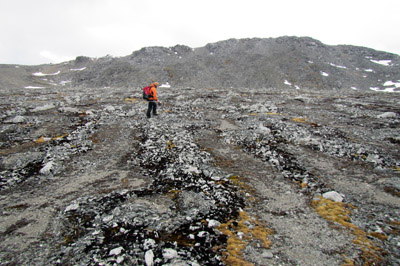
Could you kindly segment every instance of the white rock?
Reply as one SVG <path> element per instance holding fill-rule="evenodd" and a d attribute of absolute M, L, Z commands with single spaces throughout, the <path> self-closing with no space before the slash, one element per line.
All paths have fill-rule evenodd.
<path fill-rule="evenodd" d="M 168 249 L 164 249 L 163 252 L 163 257 L 166 259 L 172 259 L 177 257 L 178 255 L 177 251 L 173 249 L 167 248 Z"/>
<path fill-rule="evenodd" d="M 154 254 L 152 250 L 148 250 L 145 254 L 145 262 L 147 266 L 153 266 L 154 264 Z"/>
<path fill-rule="evenodd" d="M 397 114 L 393 112 L 387 112 L 383 113 L 377 116 L 377 118 L 396 118 L 397 116 Z"/>
<path fill-rule="evenodd" d="M 122 256 L 118 256 L 116 261 L 119 265 L 120 264 L 124 261 L 124 257 Z"/>
<path fill-rule="evenodd" d="M 81 111 L 77 108 L 71 107 L 63 107 L 59 109 L 61 112 L 67 112 L 74 113 L 78 113 Z"/>
<path fill-rule="evenodd" d="M 208 220 L 208 227 L 211 228 L 217 227 L 221 225 L 221 223 L 219 221 L 215 220 Z"/>
<path fill-rule="evenodd" d="M 41 173 L 39 174 L 48 175 L 49 175 L 53 169 L 54 167 L 54 162 L 52 161 L 48 161 L 50 162 L 47 162 L 43 168 L 41 168 L 39 172 Z"/>
<path fill-rule="evenodd" d="M 93 235 L 98 235 L 103 232 L 99 230 L 95 230 L 92 234 Z"/>
<path fill-rule="evenodd" d="M 146 239 L 144 242 L 143 247 L 144 245 L 144 249 L 147 249 L 152 248 L 156 246 L 156 244 L 155 240 L 151 239 Z"/>
<path fill-rule="evenodd" d="M 110 112 L 114 112 L 115 111 L 115 107 L 110 105 L 109 105 L 105 107 L 104 110 Z"/>
<path fill-rule="evenodd" d="M 207 233 L 206 231 L 202 231 L 198 233 L 198 237 L 204 237 L 208 234 Z"/>
<path fill-rule="evenodd" d="M 379 158 L 381 157 L 377 154 L 369 154 L 366 159 L 366 161 L 371 162 L 377 164 L 378 164 L 382 162 L 382 158 Z"/>
<path fill-rule="evenodd" d="M 47 110 L 55 108 L 55 105 L 52 103 L 48 104 L 47 104 L 43 106 L 39 106 L 33 109 L 32 112 L 46 111 Z"/>
<path fill-rule="evenodd" d="M 79 208 L 79 204 L 77 203 L 73 204 L 72 204 L 66 207 L 65 212 L 71 211 L 73 210 L 77 210 Z"/>
<path fill-rule="evenodd" d="M 104 216 L 103 221 L 105 223 L 109 222 L 113 219 L 113 215 L 109 215 L 105 217 Z"/>
<path fill-rule="evenodd" d="M 217 176 L 212 176 L 211 179 L 215 181 L 218 181 L 222 179 L 221 177 Z"/>
<path fill-rule="evenodd" d="M 117 247 L 119 248 L 115 248 L 111 250 L 109 254 L 110 256 L 115 255 L 120 255 L 123 249 L 124 251 L 124 248 L 122 247 Z"/>
<path fill-rule="evenodd" d="M 327 192 L 322 195 L 323 198 L 331 200 L 337 202 L 341 202 L 343 201 L 343 197 L 337 192 L 333 191 L 329 191 L 331 192 Z"/>
<path fill-rule="evenodd" d="M 261 125 L 260 123 L 256 131 L 257 133 L 266 134 L 268 135 L 271 134 L 271 130 L 270 129 L 266 127 L 261 123 Z"/>

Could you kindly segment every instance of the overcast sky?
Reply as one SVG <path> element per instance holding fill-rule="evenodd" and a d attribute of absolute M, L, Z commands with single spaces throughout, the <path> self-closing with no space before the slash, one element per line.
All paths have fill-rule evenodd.
<path fill-rule="evenodd" d="M 0 64 L 21 64 L 32 65 L 46 63 L 56 63 L 73 59 L 77 56 L 102 57 L 107 55 L 118 56 L 126 56 L 143 47 L 152 46 L 163 46 L 168 47 L 180 44 L 196 48 L 210 43 L 233 38 L 263 38 L 285 36 L 308 36 L 319 40 L 326 44 L 346 44 L 357 45 L 400 54 L 400 0 L 338 0 L 332 1 L 310 0 L 199 0 L 194 1 L 186 0 L 0 0 Z"/>

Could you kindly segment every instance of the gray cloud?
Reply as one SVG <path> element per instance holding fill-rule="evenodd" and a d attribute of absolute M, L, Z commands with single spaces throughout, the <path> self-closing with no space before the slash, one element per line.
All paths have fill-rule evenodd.
<path fill-rule="evenodd" d="M 122 0 L 71 0 L 67 1 L 55 0 L 17 0 L 11 1 L 1 0 L 0 17 L 0 63 L 29 64 L 54 63 L 71 59 L 79 55 L 99 57 L 109 54 L 115 56 L 123 56 L 146 46 L 173 46 L 177 44 L 199 47 L 208 43 L 230 38 L 275 37 L 286 35 L 309 36 L 328 44 L 346 44 L 359 45 L 400 54 L 400 34 L 397 28 L 400 23 L 400 17 L 395 12 L 400 9 L 400 2 L 396 0 L 385 0 L 378 2 L 355 0 L 339 0 L 327 3 L 315 0 L 298 1 L 294 0 L 270 1 L 260 0 L 234 1 L 222 0 L 218 1 L 206 0 L 201 1 L 165 0 L 142 1 Z"/>

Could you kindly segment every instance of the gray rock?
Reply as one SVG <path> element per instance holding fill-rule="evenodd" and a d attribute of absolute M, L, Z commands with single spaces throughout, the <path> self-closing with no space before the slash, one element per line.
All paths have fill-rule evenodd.
<path fill-rule="evenodd" d="M 273 258 L 273 256 L 274 256 L 272 252 L 268 251 L 264 251 L 261 255 L 263 258 L 267 258 L 268 259 Z"/>
<path fill-rule="evenodd" d="M 27 121 L 26 117 L 18 115 L 14 117 L 6 120 L 5 119 L 4 123 L 11 123 L 15 124 L 24 123 Z"/>

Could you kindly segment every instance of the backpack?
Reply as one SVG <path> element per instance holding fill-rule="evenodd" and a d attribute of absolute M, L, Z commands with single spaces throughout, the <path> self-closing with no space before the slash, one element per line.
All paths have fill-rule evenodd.
<path fill-rule="evenodd" d="M 150 96 L 150 90 L 151 86 L 147 86 L 143 88 L 143 99 L 148 100 Z"/>

